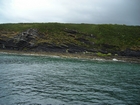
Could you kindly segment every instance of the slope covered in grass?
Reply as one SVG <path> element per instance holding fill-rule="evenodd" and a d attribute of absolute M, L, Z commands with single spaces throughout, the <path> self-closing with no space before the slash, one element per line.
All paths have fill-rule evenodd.
<path fill-rule="evenodd" d="M 0 40 L 2 40 L 6 41 L 15 36 L 29 29 L 34 29 L 38 30 L 39 36 L 31 42 L 34 42 L 36 46 L 41 45 L 45 44 L 43 43 L 50 44 L 56 46 L 63 46 L 68 48 L 66 50 L 70 49 L 69 48 L 69 46 L 77 46 L 91 52 L 96 52 L 111 53 L 115 53 L 118 51 L 124 51 L 128 49 L 131 50 L 136 51 L 140 51 L 140 26 L 131 26 L 121 25 L 103 24 L 99 25 L 91 24 L 72 24 L 52 23 L 20 23 L 18 24 L 0 24 Z"/>

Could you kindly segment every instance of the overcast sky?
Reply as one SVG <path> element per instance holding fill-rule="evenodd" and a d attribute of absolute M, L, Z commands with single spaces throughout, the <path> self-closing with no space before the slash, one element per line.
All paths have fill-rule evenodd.
<path fill-rule="evenodd" d="M 101 24 L 117 24 L 136 25 L 140 25 L 140 0 L 0 0 L 0 23 L 7 23 L 36 22 L 52 22 L 71 23 L 82 23 Z"/>

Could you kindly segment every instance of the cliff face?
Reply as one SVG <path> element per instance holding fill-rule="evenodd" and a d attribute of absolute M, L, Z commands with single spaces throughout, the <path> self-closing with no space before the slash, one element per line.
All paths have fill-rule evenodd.
<path fill-rule="evenodd" d="M 0 49 L 16 50 L 25 51 L 37 51 L 54 52 L 73 53 L 79 53 L 77 52 L 88 53 L 92 53 L 97 54 L 97 53 L 125 56 L 136 57 L 140 57 L 139 41 L 134 45 L 134 47 L 127 47 L 121 46 L 122 41 L 127 41 L 128 42 L 129 42 L 128 39 L 121 39 L 121 36 L 119 40 L 121 40 L 121 42 L 116 43 L 118 42 L 113 42 L 113 41 L 116 41 L 116 39 L 114 40 L 115 36 L 112 38 L 112 35 L 104 37 L 104 36 L 97 35 L 85 32 L 80 31 L 77 29 L 72 29 L 63 27 L 59 29 L 60 28 L 57 28 L 53 29 L 54 25 L 52 28 L 50 27 L 45 30 L 47 31 L 42 31 L 38 28 L 29 28 L 24 31 L 18 32 L 17 30 L 16 32 L 12 30 L 8 31 L 3 31 L 3 29 L 0 30 Z M 103 41 L 106 39 L 108 41 Z M 109 40 L 112 40 L 112 42 L 111 44 L 111 41 Z M 132 42 L 131 39 L 130 42 Z M 116 37 L 117 38 L 118 38 L 118 36 Z M 120 43 L 120 47 L 119 44 L 119 43 Z M 51 33 L 50 31 L 51 29 Z M 138 46 L 137 44 L 138 42 Z"/>
<path fill-rule="evenodd" d="M 85 48 L 77 45 L 74 44 L 76 43 L 66 44 L 59 44 L 61 45 L 57 44 L 53 43 L 54 42 L 48 43 L 47 41 L 45 42 L 46 41 L 40 42 L 38 44 L 38 40 L 41 40 L 41 37 L 44 36 L 40 34 L 42 33 L 39 33 L 37 29 L 32 29 L 32 28 L 27 30 L 23 32 L 22 32 L 11 38 L 4 38 L 6 39 L 1 38 L 0 41 L 0 48 L 3 49 L 19 50 L 23 50 L 38 51 L 56 52 L 68 52 L 72 53 L 79 52 L 83 52 L 87 50 L 89 50 Z M 84 43 L 85 39 L 84 38 L 82 39 L 76 39 L 79 40 L 83 40 Z M 71 33 L 73 32 L 69 32 L 67 33 Z"/>

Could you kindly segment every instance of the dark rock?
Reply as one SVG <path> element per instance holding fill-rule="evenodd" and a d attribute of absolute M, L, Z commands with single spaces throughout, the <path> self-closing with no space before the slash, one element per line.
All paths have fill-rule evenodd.
<path fill-rule="evenodd" d="M 90 45 L 94 45 L 94 43 L 89 41 L 90 40 L 88 40 L 84 38 L 77 38 L 75 39 L 83 43 Z"/>
<path fill-rule="evenodd" d="M 66 52 L 73 53 L 87 51 L 85 49 L 75 45 L 70 44 L 66 44 L 58 45 L 47 43 L 42 43 L 40 44 L 36 47 L 37 52 L 38 51 L 42 51 L 51 52 Z"/>
<path fill-rule="evenodd" d="M 36 47 L 35 43 L 31 42 L 27 43 L 29 44 L 29 48 L 35 48 Z"/>
<path fill-rule="evenodd" d="M 136 51 L 128 49 L 125 50 L 120 52 L 119 51 L 119 55 L 123 56 L 136 57 L 140 57 L 140 51 Z"/>
<path fill-rule="evenodd" d="M 65 28 L 64 31 L 71 34 L 75 34 L 80 33 L 76 30 L 74 30 Z"/>
<path fill-rule="evenodd" d="M 34 48 L 35 46 L 36 45 L 32 42 L 30 42 L 38 37 L 38 35 L 39 35 L 37 30 L 35 29 L 31 29 L 33 28 L 29 29 L 26 31 L 19 34 L 13 38 L 13 41 L 15 46 L 13 47 L 15 47 L 19 50 L 21 50 L 25 48 L 25 47 L 28 48 Z"/>
<path fill-rule="evenodd" d="M 17 49 L 17 47 L 13 39 L 11 39 L 7 41 L 5 45 L 6 49 Z"/>
<path fill-rule="evenodd" d="M 6 41 L 1 39 L 0 40 L 0 44 L 5 43 L 6 43 Z"/>
<path fill-rule="evenodd" d="M 29 41 L 33 39 L 34 39 L 39 35 L 37 30 L 35 29 L 28 29 L 27 31 L 23 32 L 18 35 L 14 37 L 14 40 L 18 42 L 22 40 L 23 41 L 24 40 L 25 41 Z"/>
<path fill-rule="evenodd" d="M 89 41 L 84 38 L 77 38 L 75 39 L 82 42 L 86 42 Z"/>
<path fill-rule="evenodd" d="M 5 49 L 5 47 L 6 41 L 5 41 L 1 39 L 0 40 L 0 48 Z"/>
<path fill-rule="evenodd" d="M 20 50 L 21 50 L 29 45 L 29 43 L 28 42 L 24 40 L 20 40 L 17 44 L 16 42 L 16 45 L 19 51 Z"/>
<path fill-rule="evenodd" d="M 41 43 L 36 46 L 35 50 L 40 51 L 53 52 L 66 52 L 66 50 L 67 46 L 65 45 L 57 45 L 49 43 L 43 42 L 45 43 Z"/>
<path fill-rule="evenodd" d="M 101 44 L 102 47 L 108 49 L 118 48 L 117 47 L 117 46 L 106 44 Z"/>
<path fill-rule="evenodd" d="M 84 52 L 86 51 L 86 49 L 76 45 L 72 44 L 71 44 L 66 45 L 69 47 L 67 48 L 69 53 Z"/>
<path fill-rule="evenodd" d="M 0 42 L 0 48 L 5 49 L 12 49 L 23 50 L 25 47 L 25 49 L 30 48 L 28 49 L 33 48 L 35 48 L 36 47 L 34 43 L 32 42 L 35 42 L 36 39 L 39 35 L 38 31 L 35 29 L 31 29 L 33 28 L 29 29 L 28 30 L 21 33 L 14 37 L 10 39 L 6 37 L 1 37 Z"/>
<path fill-rule="evenodd" d="M 41 46 L 37 46 L 35 50 L 37 51 L 41 51 L 52 52 L 66 52 L 66 49 L 62 49 L 55 46 L 49 47 Z"/>

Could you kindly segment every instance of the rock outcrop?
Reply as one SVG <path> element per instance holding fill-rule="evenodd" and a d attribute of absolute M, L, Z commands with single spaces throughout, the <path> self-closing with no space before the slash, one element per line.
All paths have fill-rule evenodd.
<path fill-rule="evenodd" d="M 123 51 L 120 51 L 119 54 L 121 56 L 125 56 L 136 57 L 140 57 L 140 51 L 136 51 L 128 49 L 127 49 Z"/>
<path fill-rule="evenodd" d="M 6 41 L 1 39 L 0 40 L 0 48 L 5 49 L 5 47 Z"/>
<path fill-rule="evenodd" d="M 7 40 L 0 40 L 0 48 L 7 49 L 14 49 L 21 50 L 25 48 L 30 48 L 34 47 L 35 43 L 32 42 L 32 40 L 35 40 L 38 36 L 39 35 L 37 30 L 35 29 L 28 29 L 28 30 L 21 33 L 12 38 L 9 39 L 8 37 Z"/>
<path fill-rule="evenodd" d="M 13 39 L 17 48 L 22 49 L 28 47 L 26 48 L 30 48 L 34 47 L 35 43 L 34 44 L 32 40 L 35 40 L 39 35 L 38 31 L 35 29 L 29 29 L 26 31 L 21 33 L 15 37 Z"/>

